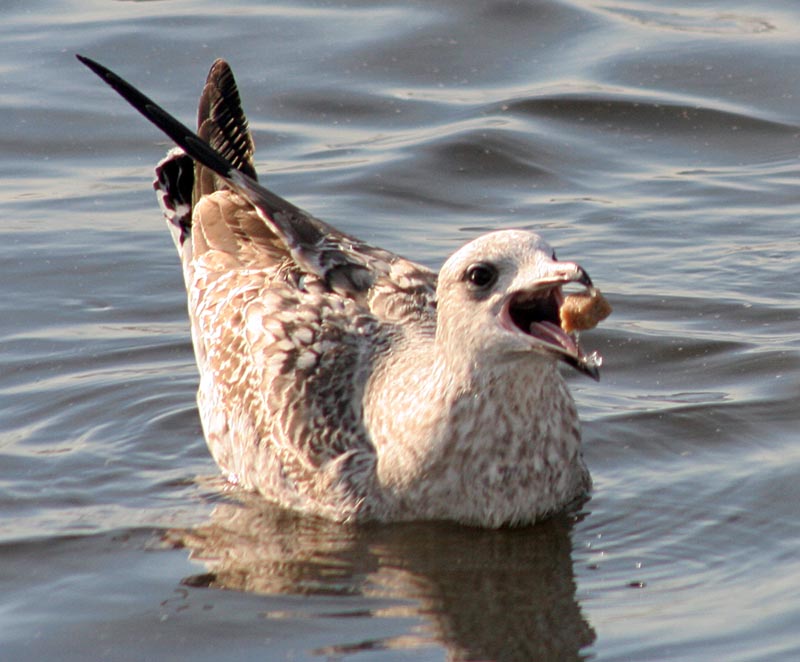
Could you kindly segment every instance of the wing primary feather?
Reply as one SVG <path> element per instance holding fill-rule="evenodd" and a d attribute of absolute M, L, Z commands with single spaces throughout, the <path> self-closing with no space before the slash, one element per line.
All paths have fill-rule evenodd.
<path fill-rule="evenodd" d="M 247 119 L 242 108 L 240 95 L 231 68 L 224 59 L 217 59 L 212 65 L 200 98 L 198 110 L 197 135 L 207 142 L 237 169 L 258 181 L 252 158 L 255 150 Z"/>
<path fill-rule="evenodd" d="M 215 172 L 234 190 L 250 202 L 262 218 L 282 240 L 293 257 L 302 268 L 323 278 L 328 286 L 341 292 L 364 292 L 372 283 L 365 255 L 359 255 L 358 251 L 342 251 L 340 242 L 357 245 L 361 243 L 330 226 L 262 186 L 248 174 L 238 169 L 203 139 L 156 103 L 114 72 L 90 58 L 77 54 L 77 59 L 91 70 L 146 118 L 169 137 L 193 159 Z"/>
<path fill-rule="evenodd" d="M 280 212 L 307 214 L 291 203 L 261 186 L 246 173 L 239 171 L 226 159 L 195 133 L 156 103 L 118 75 L 101 64 L 82 55 L 75 55 L 79 60 L 126 100 L 139 112 L 183 149 L 189 156 L 215 172 L 222 177 L 237 190 L 244 189 L 242 193 L 253 203 L 262 205 L 265 211 L 271 215 Z M 275 219 L 270 219 L 271 223 L 276 223 Z"/>
<path fill-rule="evenodd" d="M 126 100 L 147 119 L 155 125 L 187 152 L 190 156 L 224 177 L 229 177 L 232 170 L 235 170 L 231 164 L 197 136 L 190 129 L 168 113 L 152 100 L 112 71 L 95 61 L 81 55 L 75 55 L 79 60 Z"/>

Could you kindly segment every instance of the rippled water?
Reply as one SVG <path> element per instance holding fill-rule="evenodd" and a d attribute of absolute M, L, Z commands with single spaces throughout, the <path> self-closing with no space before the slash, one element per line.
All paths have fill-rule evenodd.
<path fill-rule="evenodd" d="M 0 297 L 0 578 L 0 650 L 2 659 L 537 660 L 791 660 L 800 658 L 800 520 L 798 280 L 800 8 L 795 2 L 675 2 L 598 0 L 450 2 L 266 2 L 6 1 L 0 31 L 0 189 L 2 290 Z M 606 356 L 601 383 L 569 376 L 580 408 L 595 491 L 580 512 L 519 530 L 482 531 L 435 523 L 355 529 L 306 521 L 224 495 L 202 439 L 194 401 L 196 381 L 179 266 L 150 189 L 151 169 L 167 146 L 158 134 L 75 61 L 75 51 L 100 59 L 190 122 L 206 70 L 221 55 L 233 64 L 256 138 L 258 167 L 274 190 L 351 233 L 436 267 L 461 243 L 488 229 L 521 226 L 539 229 L 565 258 L 581 261 L 612 301 L 616 314 L 585 340 Z"/>

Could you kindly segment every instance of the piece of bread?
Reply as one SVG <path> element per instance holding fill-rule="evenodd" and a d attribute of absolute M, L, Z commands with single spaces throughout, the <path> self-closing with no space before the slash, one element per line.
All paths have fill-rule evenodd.
<path fill-rule="evenodd" d="M 564 331 L 568 333 L 592 329 L 600 322 L 609 316 L 612 311 L 611 306 L 599 290 L 593 288 L 586 292 L 576 293 L 566 296 L 560 310 L 561 325 Z"/>

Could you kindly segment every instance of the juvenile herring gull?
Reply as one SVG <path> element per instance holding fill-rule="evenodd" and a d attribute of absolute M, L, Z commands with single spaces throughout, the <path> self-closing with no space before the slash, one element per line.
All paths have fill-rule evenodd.
<path fill-rule="evenodd" d="M 77 57 L 177 144 L 157 166 L 155 188 L 182 261 L 194 347 L 200 375 L 198 406 L 209 450 L 228 479 L 287 508 L 340 521 L 444 519 L 488 527 L 533 522 L 563 508 L 586 493 L 591 481 L 581 453 L 579 422 L 574 402 L 558 367 L 563 362 L 596 379 L 598 359 L 583 352 L 574 336 L 561 329 L 562 286 L 572 282 L 592 289 L 590 277 L 577 263 L 556 260 L 553 249 L 536 233 L 520 230 L 495 231 L 469 242 L 446 261 L 439 273 L 341 232 L 259 185 L 253 162 L 254 147 L 231 70 L 222 59 L 213 64 L 200 99 L 197 135 L 107 68 L 85 57 Z"/>

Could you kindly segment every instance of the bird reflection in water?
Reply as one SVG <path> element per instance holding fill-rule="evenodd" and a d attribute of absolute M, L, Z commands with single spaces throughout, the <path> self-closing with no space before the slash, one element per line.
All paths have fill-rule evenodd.
<path fill-rule="evenodd" d="M 237 494 L 237 502 L 218 502 L 208 522 L 190 529 L 172 529 L 164 536 L 168 545 L 189 549 L 191 558 L 205 565 L 205 572 L 183 579 L 185 586 L 218 588 L 274 595 L 278 594 L 359 598 L 367 601 L 366 618 L 418 619 L 423 625 L 402 636 L 379 641 L 358 642 L 314 651 L 324 655 L 339 655 L 363 649 L 446 647 L 451 660 L 584 660 L 581 650 L 594 641 L 594 633 L 584 618 L 577 601 L 571 554 L 571 531 L 576 515 L 562 514 L 531 527 L 486 530 L 439 522 L 418 522 L 392 525 L 348 526 L 297 515 L 264 503 L 258 496 Z M 374 609 L 369 606 L 372 599 L 378 601 Z"/>

